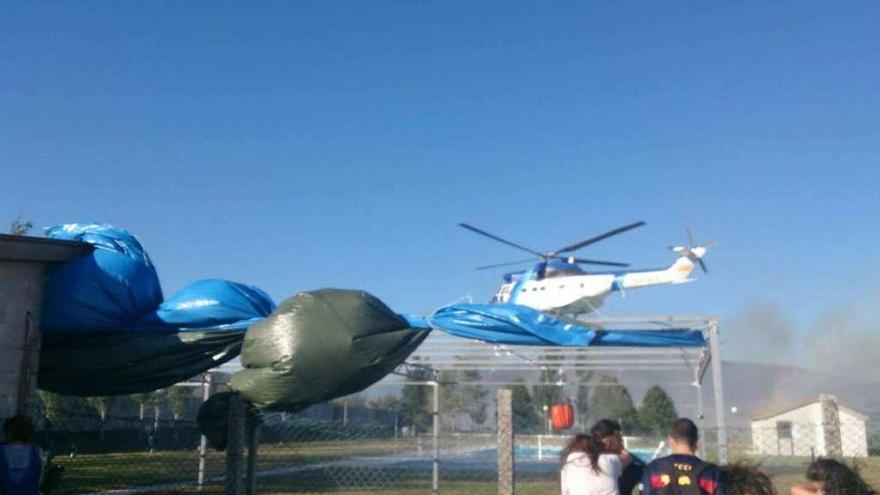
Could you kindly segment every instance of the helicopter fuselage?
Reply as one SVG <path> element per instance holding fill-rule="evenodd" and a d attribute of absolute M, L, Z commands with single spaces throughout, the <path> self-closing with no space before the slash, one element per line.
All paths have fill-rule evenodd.
<path fill-rule="evenodd" d="M 681 283 L 689 281 L 688 276 L 694 268 L 694 263 L 686 257 L 681 257 L 667 269 L 606 273 L 559 274 L 555 276 L 542 277 L 534 270 L 523 272 L 509 282 L 501 286 L 492 300 L 493 303 L 507 303 L 527 306 L 541 311 L 572 315 L 591 313 L 603 304 L 605 298 L 612 292 L 656 285 Z"/>

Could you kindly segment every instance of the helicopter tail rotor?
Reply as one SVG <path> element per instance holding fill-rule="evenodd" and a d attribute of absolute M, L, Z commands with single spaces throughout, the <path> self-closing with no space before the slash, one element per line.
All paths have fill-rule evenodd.
<path fill-rule="evenodd" d="M 699 265 L 704 273 L 708 273 L 707 265 L 703 259 L 709 248 L 710 248 L 717 244 L 717 240 L 712 240 L 702 244 L 695 244 L 690 229 L 686 231 L 688 239 L 688 246 L 671 246 L 668 248 L 680 256 L 687 258 L 694 263 Z"/>

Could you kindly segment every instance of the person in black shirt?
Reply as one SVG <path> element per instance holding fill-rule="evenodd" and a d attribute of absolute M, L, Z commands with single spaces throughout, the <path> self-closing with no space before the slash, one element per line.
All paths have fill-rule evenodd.
<path fill-rule="evenodd" d="M 674 422 L 667 440 L 672 455 L 654 460 L 646 468 L 642 481 L 643 495 L 725 495 L 719 469 L 713 464 L 700 460 L 695 454 L 699 440 L 698 429 L 690 419 L 682 418 Z"/>

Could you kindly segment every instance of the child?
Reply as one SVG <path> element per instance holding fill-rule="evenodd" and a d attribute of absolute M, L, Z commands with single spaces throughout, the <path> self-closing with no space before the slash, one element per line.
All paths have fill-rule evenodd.
<path fill-rule="evenodd" d="M 43 469 L 42 453 L 38 447 L 32 443 L 34 429 L 29 419 L 21 415 L 17 415 L 6 420 L 3 425 L 6 443 L 0 444 L 0 493 L 4 494 L 27 495 L 39 495 L 39 488 L 42 477 Z"/>

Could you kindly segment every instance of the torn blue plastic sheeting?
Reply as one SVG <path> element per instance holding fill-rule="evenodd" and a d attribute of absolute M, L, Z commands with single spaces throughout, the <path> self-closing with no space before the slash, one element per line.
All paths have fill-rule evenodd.
<path fill-rule="evenodd" d="M 258 288 L 229 281 L 212 279 L 193 282 L 164 302 L 155 268 L 143 247 L 130 232 L 104 224 L 66 224 L 48 228 L 45 233 L 50 238 L 81 241 L 91 244 L 96 248 L 85 256 L 51 269 L 48 273 L 41 326 L 44 334 L 73 336 L 107 334 L 152 333 L 161 334 L 192 330 L 244 330 L 251 324 L 271 314 L 275 306 L 270 297 Z"/>
<path fill-rule="evenodd" d="M 43 333 L 48 335 L 94 333 L 113 333 L 121 328 L 127 327 L 147 313 L 157 308 L 163 299 L 156 271 L 144 249 L 135 237 L 127 231 L 104 224 L 64 224 L 46 229 L 46 236 L 55 239 L 79 241 L 92 244 L 95 248 L 91 253 L 50 269 L 46 280 L 41 325 Z"/>
<path fill-rule="evenodd" d="M 651 347 L 706 347 L 706 342 L 701 331 L 688 329 L 640 330 L 611 330 L 597 329 L 555 318 L 529 307 L 510 304 L 457 304 L 441 308 L 427 320 L 434 327 L 454 336 L 500 344 L 558 346 L 628 346 Z"/>
<path fill-rule="evenodd" d="M 148 314 L 135 325 L 138 329 L 147 329 L 159 331 L 163 328 L 173 331 L 203 330 L 211 328 L 234 329 L 244 330 L 253 323 L 262 320 L 274 310 L 275 306 L 270 297 L 259 288 L 224 280 L 210 279 L 193 282 L 188 285 L 161 304 L 158 309 Z"/>

